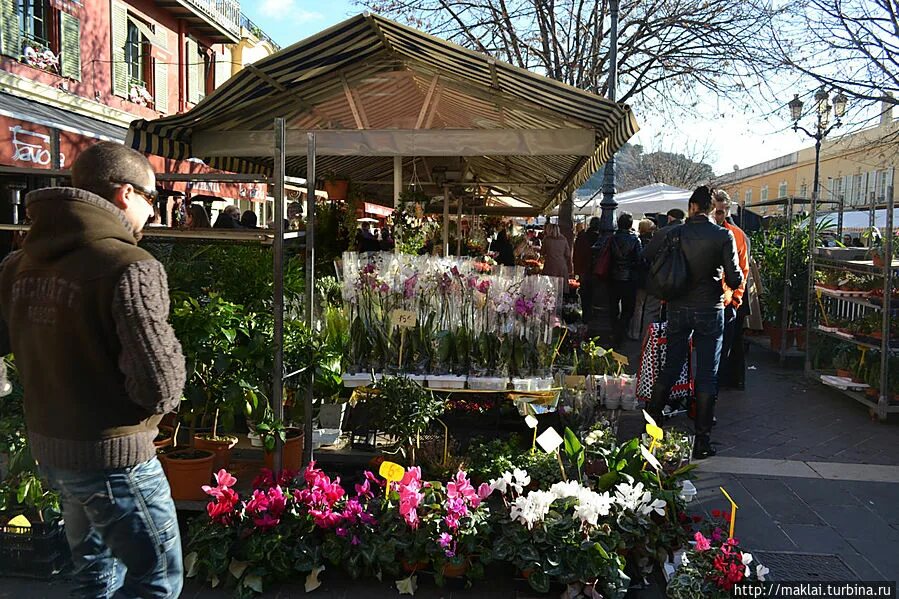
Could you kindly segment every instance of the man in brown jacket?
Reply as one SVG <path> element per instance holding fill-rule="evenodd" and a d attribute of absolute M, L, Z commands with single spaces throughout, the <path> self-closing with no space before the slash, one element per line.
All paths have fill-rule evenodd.
<path fill-rule="evenodd" d="M 160 263 L 137 245 L 141 229 L 153 212 L 156 179 L 146 157 L 117 143 L 101 142 L 80 153 L 72 168 L 72 188 L 46 188 L 27 194 L 26 205 L 33 222 L 22 250 L 10 254 L 0 265 L 0 353 L 14 352 L 25 393 L 25 416 L 32 453 L 46 477 L 62 494 L 66 532 L 76 569 L 77 595 L 87 597 L 178 597 L 182 583 L 182 562 L 178 524 L 173 501 L 153 445 L 161 415 L 177 409 L 185 379 L 185 362 L 179 344 L 168 322 L 169 302 L 166 275 Z"/>

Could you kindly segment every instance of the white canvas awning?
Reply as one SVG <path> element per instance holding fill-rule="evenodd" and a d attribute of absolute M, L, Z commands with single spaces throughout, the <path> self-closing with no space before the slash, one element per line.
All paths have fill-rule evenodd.
<path fill-rule="evenodd" d="M 653 184 L 620 193 L 615 196 L 619 211 L 627 211 L 637 217 L 652 213 L 664 213 L 673 208 L 679 208 L 686 212 L 689 198 L 692 192 L 688 190 L 661 183 Z M 582 206 L 585 199 L 575 200 L 576 214 L 590 216 L 597 216 L 601 214 L 600 204 L 602 200 L 602 194 L 598 193 L 591 201 Z"/>

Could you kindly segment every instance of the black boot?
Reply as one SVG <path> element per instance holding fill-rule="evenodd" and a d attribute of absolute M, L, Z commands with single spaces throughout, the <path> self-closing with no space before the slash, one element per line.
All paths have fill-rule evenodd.
<path fill-rule="evenodd" d="M 693 454 L 692 455 L 694 460 L 700 460 L 716 455 L 716 451 L 711 447 L 710 440 L 708 435 L 697 435 L 694 442 Z"/>
<path fill-rule="evenodd" d="M 695 431 L 696 435 L 693 455 L 694 459 L 703 459 L 717 453 L 711 448 L 710 441 L 710 435 L 713 424 L 716 396 L 708 393 L 696 393 L 696 402 Z"/>
<path fill-rule="evenodd" d="M 653 385 L 651 397 L 646 406 L 646 411 L 656 422 L 657 426 L 662 426 L 663 418 L 662 411 L 667 403 L 670 392 L 670 387 L 657 382 Z"/>

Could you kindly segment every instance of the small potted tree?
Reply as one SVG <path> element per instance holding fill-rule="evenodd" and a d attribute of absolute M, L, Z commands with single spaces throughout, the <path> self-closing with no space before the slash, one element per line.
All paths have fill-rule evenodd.
<path fill-rule="evenodd" d="M 335 172 L 331 172 L 327 174 L 324 183 L 324 189 L 331 201 L 345 201 L 347 198 L 350 181 L 346 178 L 342 178 Z"/>

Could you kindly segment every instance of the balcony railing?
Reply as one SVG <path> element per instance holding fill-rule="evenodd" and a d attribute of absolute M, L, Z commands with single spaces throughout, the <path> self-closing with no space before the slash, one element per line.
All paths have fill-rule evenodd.
<path fill-rule="evenodd" d="M 186 0 L 186 2 L 208 17 L 223 28 L 237 37 L 239 37 L 241 25 L 241 20 L 240 3 L 236 0 Z"/>
<path fill-rule="evenodd" d="M 259 39 L 267 41 L 276 51 L 280 50 L 280 46 L 270 37 L 257 25 L 246 16 L 242 12 L 240 24 L 242 28 L 246 29 Z"/>

